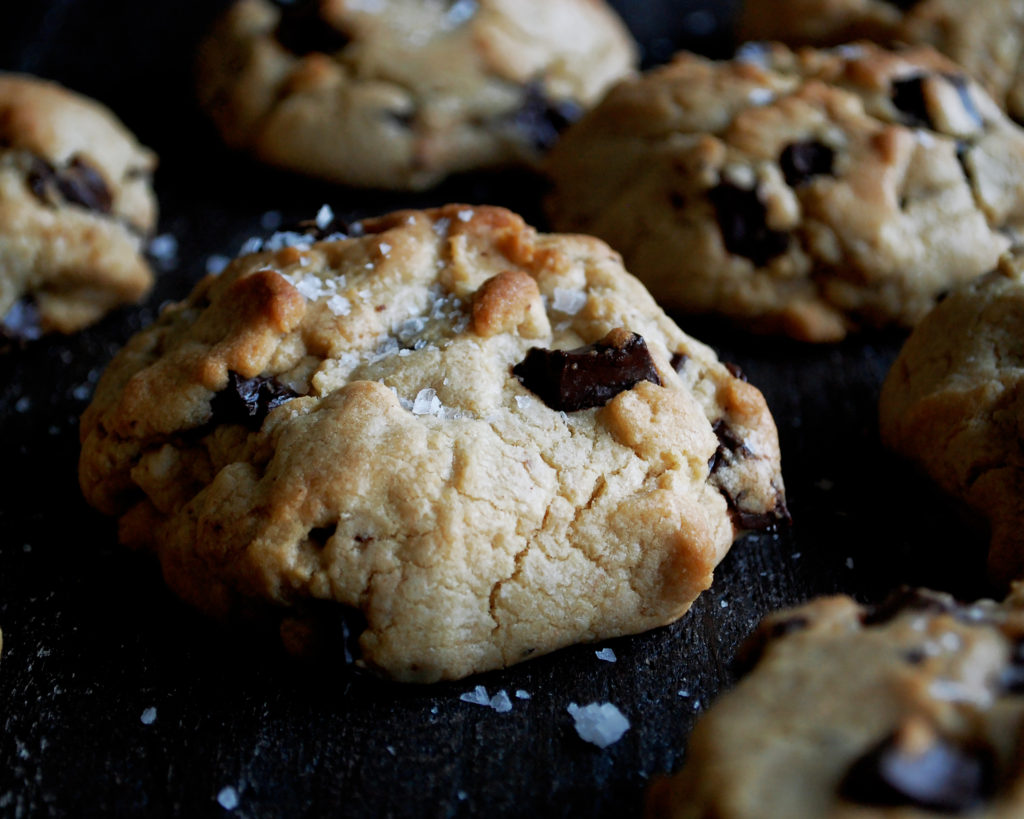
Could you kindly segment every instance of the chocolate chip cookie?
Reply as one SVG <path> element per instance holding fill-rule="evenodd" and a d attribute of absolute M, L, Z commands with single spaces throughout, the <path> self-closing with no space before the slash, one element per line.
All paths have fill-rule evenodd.
<path fill-rule="evenodd" d="M 960 68 L 926 46 L 896 52 L 865 44 L 826 50 L 791 51 L 780 45 L 747 47 L 734 60 L 718 62 L 683 53 L 669 65 L 618 84 L 592 112 L 565 133 L 546 163 L 555 185 L 547 207 L 557 230 L 594 232 L 624 254 L 627 266 L 663 304 L 688 312 L 723 314 L 756 331 L 779 332 L 805 341 L 836 341 L 857 328 L 913 324 L 953 285 L 991 270 L 1002 252 L 1019 244 L 1024 217 L 1024 134 Z"/>
<path fill-rule="evenodd" d="M 958 63 L 971 75 L 1019 122 L 1024 118 L 1024 6 L 1012 0 L 905 0 L 745 0 L 738 23 L 738 37 L 748 40 L 778 40 L 793 45 L 837 45 L 854 39 L 865 38 L 885 43 L 929 44 Z"/>
<path fill-rule="evenodd" d="M 597 99 L 612 82 L 633 70 L 636 58 L 632 37 L 607 5 L 592 0 L 398 0 L 362 3 L 345 0 L 306 0 L 275 3 L 268 0 L 239 0 L 224 14 L 200 50 L 199 95 L 226 143 L 272 164 L 347 185 L 422 190 L 451 173 L 511 163 L 532 162 L 557 139 L 561 129 Z"/>
<path fill-rule="evenodd" d="M 587 236 L 540 235 L 503 208 L 451 206 L 429 211 L 404 211 L 337 229 L 274 235 L 260 252 L 240 257 L 131 340 L 109 365 L 81 422 L 80 482 L 88 502 L 119 519 L 122 541 L 157 553 L 167 582 L 183 598 L 216 616 L 272 604 L 283 613 L 318 599 L 361 612 L 366 626 L 359 640 L 363 665 L 398 680 L 431 681 L 501 667 L 574 643 L 641 631 L 676 620 L 711 581 L 712 571 L 740 532 L 786 520 L 776 428 L 760 393 L 669 320 L 606 244 Z"/>
<path fill-rule="evenodd" d="M 142 253 L 146 238 L 156 223 L 156 202 L 149 182 L 157 157 L 134 138 L 106 107 L 55 84 L 26 75 L 0 73 L 0 328 L 0 336 L 29 340 L 51 331 L 70 333 L 89 325 L 120 304 L 139 301 L 152 286 L 153 275 Z"/>
<path fill-rule="evenodd" d="M 880 433 L 885 444 L 917 465 L 941 490 L 960 500 L 990 533 L 988 564 L 993 579 L 1001 583 L 1024 578 L 1024 548 L 1020 535 L 1024 522 L 1024 456 L 1020 444 L 1024 402 L 1024 285 L 1019 257 L 1005 258 L 997 271 L 958 289 L 936 307 L 911 334 L 887 376 L 880 396 Z"/>
<path fill-rule="evenodd" d="M 1024 803 L 1024 589 L 1018 587 L 1006 601 L 960 604 L 944 593 L 906 590 L 878 607 L 864 607 L 847 597 L 826 598 L 767 618 L 748 647 L 754 670 L 710 709 L 693 731 L 683 770 L 671 781 L 659 783 L 652 796 L 652 815 L 680 819 L 790 819 L 959 815 L 988 819 L 1023 815 Z"/>

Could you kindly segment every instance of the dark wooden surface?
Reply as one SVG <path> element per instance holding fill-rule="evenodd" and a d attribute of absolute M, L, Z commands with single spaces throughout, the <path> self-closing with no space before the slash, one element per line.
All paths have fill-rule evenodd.
<path fill-rule="evenodd" d="M 878 388 L 903 338 L 895 332 L 817 348 L 737 335 L 711 321 L 680 323 L 742 367 L 767 398 L 780 428 L 793 528 L 740 541 L 718 570 L 714 585 L 679 623 L 649 634 L 565 650 L 517 667 L 457 683 L 423 687 L 393 686 L 332 667 L 290 660 L 255 634 L 213 626 L 166 593 L 154 565 L 117 547 L 115 526 L 84 505 L 77 488 L 77 420 L 103 367 L 119 346 L 168 300 L 181 298 L 202 274 L 208 255 L 233 253 L 247 236 L 262 233 L 261 214 L 280 210 L 285 219 L 308 218 L 325 202 L 351 217 L 452 200 L 509 205 L 543 228 L 538 201 L 543 185 L 519 173 L 467 176 L 426 194 L 411 196 L 335 189 L 261 168 L 222 149 L 191 101 L 190 59 L 196 38 L 222 3 L 115 0 L 53 0 L 5 5 L 0 23 L 0 67 L 48 76 L 107 103 L 162 159 L 156 182 L 162 209 L 160 232 L 176 236 L 180 253 L 145 306 L 124 310 L 76 337 L 50 339 L 0 355 L 0 458 L 4 476 L 0 518 L 0 816 L 217 816 L 227 813 L 216 797 L 228 785 L 239 793 L 234 815 L 252 817 L 637 816 L 650 777 L 678 768 L 695 718 L 733 679 L 730 665 L 738 644 L 765 612 L 815 595 L 842 591 L 873 601 L 902 583 L 928 584 L 969 598 L 986 592 L 977 558 L 979 539 L 878 444 L 875 416 Z M 680 44 L 720 54 L 729 46 L 726 2 L 616 2 L 644 47 L 647 66 L 664 59 Z M 603 752 L 577 738 L 565 707 L 597 700 L 617 703 L 633 725 L 620 741 Z M 531 694 L 504 714 L 458 700 L 476 684 Z M 607 644 L 619 661 L 602 663 L 593 652 Z M 148 725 L 140 717 L 152 707 L 157 717 Z"/>

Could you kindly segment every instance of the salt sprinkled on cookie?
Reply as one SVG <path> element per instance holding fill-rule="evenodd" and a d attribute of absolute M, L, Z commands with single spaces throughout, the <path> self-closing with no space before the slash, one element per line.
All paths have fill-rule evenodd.
<path fill-rule="evenodd" d="M 566 708 L 573 718 L 576 731 L 580 738 L 603 749 L 617 742 L 630 727 L 630 722 L 615 705 L 607 702 L 603 703 L 595 702 L 582 707 L 573 702 Z"/>

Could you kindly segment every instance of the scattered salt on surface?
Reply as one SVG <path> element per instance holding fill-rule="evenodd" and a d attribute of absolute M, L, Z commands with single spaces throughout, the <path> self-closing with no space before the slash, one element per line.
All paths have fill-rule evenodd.
<path fill-rule="evenodd" d="M 391 745 L 387 745 L 386 748 L 387 752 L 392 756 L 396 756 L 397 753 L 395 747 Z"/>
<path fill-rule="evenodd" d="M 677 693 L 678 696 L 682 698 L 687 698 L 690 696 L 690 692 L 686 689 L 680 689 Z"/>
<path fill-rule="evenodd" d="M 259 237 L 249 237 L 241 246 L 239 250 L 239 255 L 246 255 L 260 251 L 263 246 L 263 240 Z"/>
<path fill-rule="evenodd" d="M 416 415 L 436 414 L 440 411 L 442 406 L 441 401 L 437 398 L 436 391 L 431 388 L 425 388 L 418 392 L 412 406 L 412 413 Z"/>
<path fill-rule="evenodd" d="M 230 257 L 223 255 L 215 254 L 207 257 L 205 264 L 205 269 L 208 274 L 215 275 L 221 273 L 230 262 Z"/>
<path fill-rule="evenodd" d="M 226 786 L 219 791 L 217 798 L 218 803 L 226 810 L 232 810 L 239 805 L 238 794 L 235 788 L 231 786 Z"/>
<path fill-rule="evenodd" d="M 459 211 L 457 215 L 460 221 L 467 222 L 472 219 L 474 214 L 473 210 L 468 209 Z"/>
<path fill-rule="evenodd" d="M 148 707 L 141 713 L 140 720 L 143 724 L 148 725 L 152 724 L 155 720 L 157 715 L 157 711 L 155 707 Z"/>
<path fill-rule="evenodd" d="M 465 801 L 468 797 L 468 793 L 461 789 L 457 791 L 457 797 L 459 801 Z"/>
<path fill-rule="evenodd" d="M 581 707 L 575 703 L 570 703 L 567 709 L 574 720 L 575 728 L 580 738 L 601 748 L 605 748 L 619 740 L 630 727 L 629 721 L 616 706 L 610 703 L 595 703 Z"/>
<path fill-rule="evenodd" d="M 148 248 L 149 253 L 159 265 L 161 269 L 168 269 L 174 267 L 177 263 L 178 245 L 178 241 L 173 234 L 168 233 L 155 236 L 149 243 Z"/>
<path fill-rule="evenodd" d="M 351 310 L 351 303 L 347 298 L 338 294 L 330 296 L 326 303 L 328 308 L 333 315 L 340 316 L 344 316 L 349 314 Z"/>
<path fill-rule="evenodd" d="M 525 410 L 532 404 L 532 400 L 530 396 L 518 395 L 514 397 L 517 405 L 520 410 Z"/>
<path fill-rule="evenodd" d="M 262 214 L 260 221 L 261 227 L 266 230 L 275 230 L 282 224 L 282 215 L 280 211 L 272 210 Z"/>
<path fill-rule="evenodd" d="M 76 400 L 85 401 L 90 397 L 91 391 L 91 385 L 87 383 L 76 386 L 72 391 L 72 395 Z"/>
<path fill-rule="evenodd" d="M 845 562 L 845 564 L 847 568 L 852 570 L 854 567 L 854 561 L 852 557 L 848 557 Z"/>
<path fill-rule="evenodd" d="M 595 652 L 596 657 L 601 660 L 612 663 L 616 663 L 617 658 L 614 652 L 611 648 L 604 648 Z"/>
<path fill-rule="evenodd" d="M 513 705 L 505 690 L 501 690 L 492 697 L 489 704 L 498 713 L 505 713 L 512 710 Z"/>
<path fill-rule="evenodd" d="M 481 705 L 485 705 L 489 706 L 490 702 L 490 698 L 485 687 L 478 684 L 472 692 L 465 692 L 460 696 L 460 700 L 471 703 Z"/>
<path fill-rule="evenodd" d="M 748 101 L 753 105 L 758 106 L 770 104 L 775 99 L 775 95 L 772 90 L 765 88 L 752 89 L 748 94 Z"/>
<path fill-rule="evenodd" d="M 382 242 L 377 246 L 382 255 L 387 256 L 392 248 L 390 244 Z"/>
<path fill-rule="evenodd" d="M 523 700 L 529 700 L 531 697 L 530 693 L 523 689 L 519 689 L 515 691 L 515 698 Z"/>
<path fill-rule="evenodd" d="M 574 290 L 555 287 L 553 293 L 552 307 L 556 310 L 570 315 L 574 315 L 580 311 L 587 301 L 587 294 L 581 290 Z"/>
<path fill-rule="evenodd" d="M 728 605 L 728 601 L 724 600 L 724 599 L 720 601 L 720 607 L 723 608 L 727 608 L 729 604 Z"/>
<path fill-rule="evenodd" d="M 481 685 L 477 685 L 473 691 L 464 693 L 460 696 L 460 700 L 474 704 L 490 707 L 498 713 L 505 713 L 512 710 L 513 705 L 506 691 L 503 689 L 497 692 L 493 697 L 489 695 L 485 687 Z"/>
<path fill-rule="evenodd" d="M 334 214 L 329 205 L 325 204 L 318 210 L 315 219 L 316 226 L 321 230 L 326 229 L 334 219 Z"/>
<path fill-rule="evenodd" d="M 791 556 L 791 558 L 795 560 L 801 558 L 803 553 L 799 552 L 794 552 Z"/>

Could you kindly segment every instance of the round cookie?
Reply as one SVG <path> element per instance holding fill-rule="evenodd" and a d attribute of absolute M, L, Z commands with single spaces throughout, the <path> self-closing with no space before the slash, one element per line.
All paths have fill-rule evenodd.
<path fill-rule="evenodd" d="M 532 162 L 557 139 L 559 131 L 599 97 L 612 82 L 633 70 L 636 62 L 635 46 L 625 26 L 603 2 L 582 0 L 383 0 L 371 4 L 342 0 L 310 0 L 276 4 L 267 0 L 236 0 L 200 47 L 199 96 L 227 144 L 250 152 L 267 163 L 348 185 L 401 189 L 426 189 L 451 173 L 518 162 Z"/>
<path fill-rule="evenodd" d="M 761 394 L 670 321 L 606 245 L 590 237 L 539 234 L 503 208 L 451 206 L 429 211 L 405 211 L 359 223 L 331 236 L 278 234 L 258 254 L 242 256 L 131 340 L 105 372 L 81 423 L 80 482 L 88 502 L 119 519 L 122 541 L 157 552 L 168 584 L 185 599 L 216 616 L 274 603 L 282 613 L 313 599 L 359 609 L 367 624 L 360 638 L 363 664 L 398 680 L 433 681 L 500 667 L 570 644 L 640 631 L 671 622 L 685 612 L 739 532 L 786 519 L 776 429 Z"/>
<path fill-rule="evenodd" d="M 793 45 L 834 46 L 860 37 L 886 43 L 928 44 L 950 57 L 980 82 L 1014 119 L 1021 121 L 1024 116 L 1024 7 L 1016 0 L 926 0 L 895 2 L 887 0 L 745 0 L 737 25 L 737 36 L 744 40 L 778 40 Z"/>
<path fill-rule="evenodd" d="M 821 819 L 870 819 L 968 815 L 974 819 L 1008 819 L 1024 814 L 1024 589 L 1018 587 L 1004 603 L 983 600 L 967 606 L 937 592 L 907 590 L 878 607 L 864 607 L 847 597 L 825 598 L 767 617 L 748 648 L 755 667 L 737 686 L 714 704 L 693 730 L 682 771 L 652 789 L 650 816 L 677 819 Z"/>
<path fill-rule="evenodd" d="M 546 163 L 555 187 L 546 204 L 555 229 L 590 232 L 610 242 L 661 303 L 687 312 L 723 314 L 755 330 L 784 333 L 805 341 L 834 341 L 861 327 L 914 324 L 950 286 L 991 270 L 1002 252 L 1019 243 L 1024 214 L 1024 132 L 950 62 L 926 46 L 896 52 L 862 44 L 824 51 L 792 51 L 780 45 L 747 47 L 734 60 L 717 62 L 682 53 L 670 64 L 619 84 L 557 143 Z"/>
<path fill-rule="evenodd" d="M 156 222 L 156 202 L 149 183 L 157 158 L 134 138 L 106 107 L 57 85 L 31 76 L 0 73 L 0 317 L 0 335 L 28 340 L 50 331 L 70 333 L 94 322 L 116 306 L 140 300 L 152 287 L 153 275 L 141 251 Z"/>
<path fill-rule="evenodd" d="M 1024 453 L 1021 448 L 1024 413 L 1024 285 L 1019 258 L 1006 258 L 997 271 L 958 289 L 938 305 L 911 334 L 886 377 L 880 396 L 880 433 L 884 444 L 915 463 L 940 489 L 961 501 L 984 522 L 991 535 L 987 566 L 993 579 L 1001 583 L 1024 578 L 1024 550 L 1020 535 L 1024 522 Z"/>

